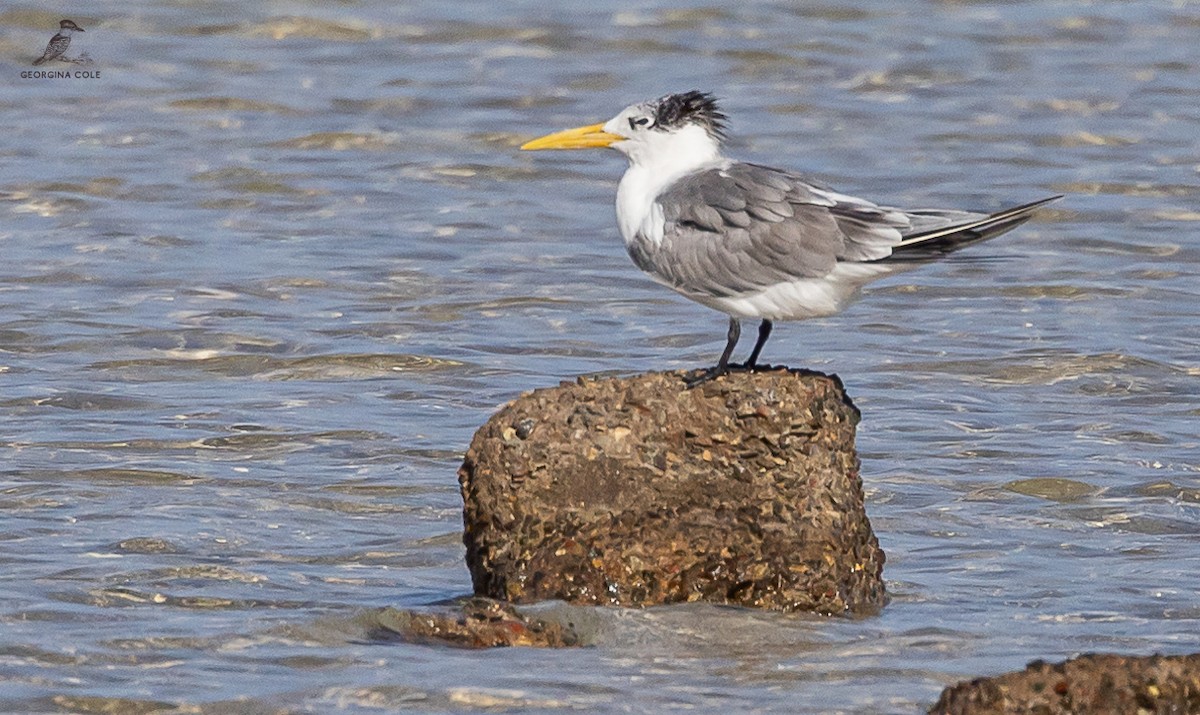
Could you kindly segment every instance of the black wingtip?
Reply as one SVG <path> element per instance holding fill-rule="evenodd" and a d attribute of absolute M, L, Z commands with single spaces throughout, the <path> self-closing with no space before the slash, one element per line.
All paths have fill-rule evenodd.
<path fill-rule="evenodd" d="M 1012 230 L 1031 219 L 1035 210 L 1048 204 L 1063 199 L 1065 195 L 1059 194 L 1005 209 L 975 220 L 932 230 L 919 234 L 907 236 L 901 244 L 895 247 L 890 260 L 919 260 L 953 252 L 970 245 L 990 239 Z"/>
<path fill-rule="evenodd" d="M 1059 200 L 1064 198 L 1065 194 L 1058 194 L 1006 209 L 1000 211 L 990 215 L 990 218 L 998 218 L 1007 215 L 1012 215 L 1027 212 L 1042 206 Z"/>

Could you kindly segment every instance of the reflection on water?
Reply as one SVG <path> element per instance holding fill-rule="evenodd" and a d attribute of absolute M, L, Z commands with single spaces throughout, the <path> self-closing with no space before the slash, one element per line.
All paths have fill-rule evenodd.
<path fill-rule="evenodd" d="M 20 80 L 60 17 L 32 5 L 0 11 L 5 175 L 0 181 L 0 405 L 3 409 L 0 710 L 39 712 L 296 712 L 507 709 L 916 712 L 952 680 L 1091 650 L 1180 653 L 1200 650 L 1195 574 L 1200 530 L 1200 395 L 1196 143 L 1200 96 L 1191 5 L 926 3 L 863 7 L 839 1 L 816 6 L 646 6 L 440 3 L 251 6 L 222 3 L 91 8 L 76 39 L 102 73 L 101 80 Z M 518 392 L 585 373 L 692 367 L 712 362 L 725 319 L 651 284 L 626 259 L 613 220 L 617 156 L 522 156 L 514 147 L 552 129 L 603 120 L 631 102 L 693 87 L 717 92 L 732 118 L 734 156 L 806 170 L 848 192 L 898 204 L 990 209 L 1060 191 L 1070 195 L 1031 224 L 960 259 L 882 282 L 843 316 L 778 327 L 765 359 L 840 373 L 864 415 L 859 441 L 873 522 L 886 551 L 892 603 L 878 619 L 846 621 L 695 606 L 639 611 L 568 611 L 592 646 L 578 651 L 477 653 L 399 644 L 375 637 L 383 609 L 436 603 L 468 592 L 455 470 L 475 426 Z"/>

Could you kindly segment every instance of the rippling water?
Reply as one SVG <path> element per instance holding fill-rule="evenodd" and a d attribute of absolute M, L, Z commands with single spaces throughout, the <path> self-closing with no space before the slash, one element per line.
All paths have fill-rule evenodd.
<path fill-rule="evenodd" d="M 0 10 L 0 249 L 0 442 L 5 460 L 0 479 L 0 710 L 28 712 L 358 713 L 413 710 L 918 712 L 953 680 L 1095 650 L 1178 653 L 1200 651 L 1200 246 L 1200 8 L 1189 2 L 656 3 L 634 10 L 617 3 L 365 3 L 131 3 L 88 6 L 71 51 L 86 51 L 99 78 L 21 79 L 57 25 L 58 12 L 27 3 Z M 1021 230 L 955 260 L 879 283 L 841 317 L 779 326 L 764 358 L 839 373 L 864 414 L 859 442 L 873 523 L 887 554 L 892 603 L 879 618 L 851 621 L 705 607 L 581 611 L 590 649 L 470 652 L 373 641 L 380 608 L 428 604 L 468 593 L 455 471 L 474 428 L 518 392 L 586 373 L 706 366 L 721 348 L 725 319 L 651 284 L 625 257 L 610 207 L 623 161 L 613 153 L 519 154 L 519 142 L 551 130 L 605 119 L 631 102 L 691 87 L 718 92 L 733 120 L 733 155 L 805 170 L 843 190 L 891 203 L 991 209 L 1061 191 L 1070 196 Z"/>

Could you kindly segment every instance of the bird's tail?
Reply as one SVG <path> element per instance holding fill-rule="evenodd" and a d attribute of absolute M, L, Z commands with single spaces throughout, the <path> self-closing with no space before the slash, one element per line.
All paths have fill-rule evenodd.
<path fill-rule="evenodd" d="M 923 211 L 909 212 L 914 220 L 915 230 L 904 236 L 902 241 L 893 247 L 893 255 L 888 260 L 921 260 L 952 252 L 967 246 L 990 239 L 1017 227 L 1031 218 L 1035 210 L 1062 197 L 1057 195 L 1006 209 L 989 215 L 972 214 L 960 212 Z"/>
<path fill-rule="evenodd" d="M 44 57 L 40 57 L 33 62 L 34 67 L 35 66 L 43 64 L 46 60 L 47 59 L 43 56 Z"/>

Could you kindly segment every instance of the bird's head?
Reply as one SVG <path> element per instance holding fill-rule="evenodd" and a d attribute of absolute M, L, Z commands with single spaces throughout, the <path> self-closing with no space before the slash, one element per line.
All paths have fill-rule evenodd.
<path fill-rule="evenodd" d="M 84 29 L 71 20 L 67 19 L 62 19 L 60 22 L 60 30 L 64 30 L 84 32 Z"/>
<path fill-rule="evenodd" d="M 625 154 L 633 165 L 649 165 L 678 162 L 681 157 L 694 157 L 698 161 L 711 161 L 719 156 L 720 144 L 725 135 L 726 117 L 718 108 L 715 98 L 710 94 L 697 91 L 688 91 L 629 106 L 607 122 L 558 132 L 530 141 L 520 147 L 524 150 L 571 149 L 611 147 Z"/>

